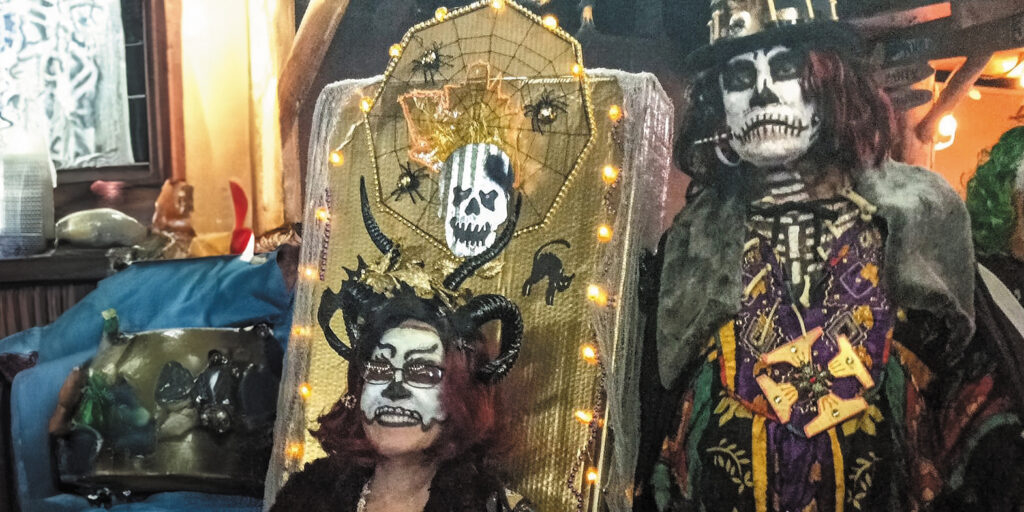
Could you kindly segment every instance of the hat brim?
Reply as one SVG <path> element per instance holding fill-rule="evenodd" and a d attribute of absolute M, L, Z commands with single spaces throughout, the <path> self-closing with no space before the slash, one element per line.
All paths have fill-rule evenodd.
<path fill-rule="evenodd" d="M 779 45 L 809 49 L 834 49 L 848 53 L 859 52 L 861 48 L 861 40 L 852 26 L 847 23 L 835 21 L 814 21 L 810 22 L 771 28 L 751 35 L 729 39 L 722 39 L 693 51 L 685 58 L 684 69 L 689 72 L 702 72 L 735 56 L 756 49 Z"/>

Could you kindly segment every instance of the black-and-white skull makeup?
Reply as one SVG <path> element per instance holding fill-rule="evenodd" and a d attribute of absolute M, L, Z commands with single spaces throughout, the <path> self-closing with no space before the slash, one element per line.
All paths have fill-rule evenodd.
<path fill-rule="evenodd" d="M 463 146 L 452 153 L 444 164 L 444 174 L 447 178 L 446 205 L 444 224 L 446 243 L 457 257 L 476 256 L 492 245 L 496 238 L 499 226 L 508 219 L 508 207 L 514 176 L 509 157 L 497 146 L 491 144 L 477 143 Z"/>
<path fill-rule="evenodd" d="M 742 159 L 759 168 L 778 166 L 788 164 L 805 155 L 818 136 L 820 123 L 816 104 L 812 98 L 805 97 L 802 77 L 805 54 L 781 45 L 736 55 L 726 63 L 720 78 L 726 121 L 730 131 L 730 145 Z"/>
<path fill-rule="evenodd" d="M 370 357 L 368 365 L 379 369 L 366 372 L 360 403 L 361 409 L 367 422 L 375 422 L 386 427 L 398 427 L 419 426 L 426 430 L 436 423 L 443 422 L 446 416 L 441 399 L 441 379 L 444 356 L 443 344 L 435 332 L 420 328 L 400 326 L 386 331 Z"/>

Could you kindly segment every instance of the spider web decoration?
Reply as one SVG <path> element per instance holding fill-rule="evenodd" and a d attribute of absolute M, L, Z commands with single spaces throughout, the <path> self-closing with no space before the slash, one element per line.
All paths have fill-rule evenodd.
<path fill-rule="evenodd" d="M 449 179 L 444 163 L 452 153 L 471 144 L 488 144 L 501 149 L 512 169 L 514 193 L 522 197 L 522 212 L 517 227 L 516 236 L 543 227 L 558 207 L 565 190 L 581 164 L 594 138 L 594 121 L 579 43 L 562 30 L 545 26 L 537 16 L 509 0 L 496 7 L 492 1 L 480 1 L 413 27 L 404 37 L 394 55 L 365 116 L 375 176 L 375 197 L 379 206 L 440 249 L 449 250 L 444 234 Z M 406 169 L 422 170 L 413 181 Z M 415 190 L 401 186 L 415 181 Z"/>

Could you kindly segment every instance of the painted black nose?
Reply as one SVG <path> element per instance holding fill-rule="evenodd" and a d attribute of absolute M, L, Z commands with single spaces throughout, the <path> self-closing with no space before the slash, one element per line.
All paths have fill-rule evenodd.
<path fill-rule="evenodd" d="M 412 396 L 411 392 L 400 382 L 392 381 L 385 389 L 382 393 L 383 397 L 393 401 L 409 398 Z"/>
<path fill-rule="evenodd" d="M 468 215 L 476 215 L 480 213 L 480 206 L 479 202 L 476 198 L 472 198 L 468 204 L 464 212 Z"/>
<path fill-rule="evenodd" d="M 767 86 L 767 81 L 763 81 L 755 89 L 754 94 L 750 101 L 750 107 L 763 107 L 772 104 L 779 103 L 779 97 Z"/>

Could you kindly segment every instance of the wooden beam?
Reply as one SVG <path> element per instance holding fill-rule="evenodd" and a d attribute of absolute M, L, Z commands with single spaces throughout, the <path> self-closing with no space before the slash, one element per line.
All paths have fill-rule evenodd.
<path fill-rule="evenodd" d="M 951 17 L 951 3 L 947 1 L 905 10 L 888 11 L 865 18 L 855 19 L 850 22 L 862 36 L 868 39 L 874 39 L 885 34 L 917 25 Z"/>
<path fill-rule="evenodd" d="M 940 120 L 944 115 L 952 111 L 968 92 L 980 76 L 993 54 L 989 53 L 969 55 L 962 66 L 949 77 L 943 90 L 929 112 L 923 118 L 914 130 L 918 139 L 924 142 L 930 142 L 933 138 Z"/>
<path fill-rule="evenodd" d="M 306 10 L 281 73 L 278 86 L 278 92 L 280 113 L 281 139 L 286 141 L 290 136 L 302 104 L 308 93 L 336 31 L 349 5 L 349 0 L 312 0 Z"/>

